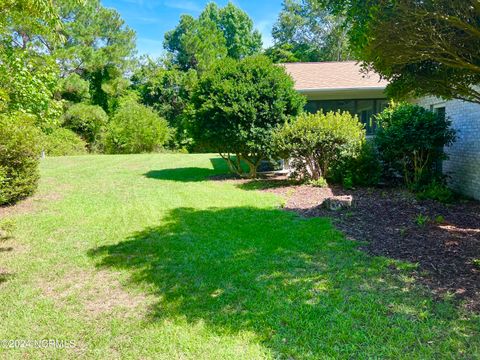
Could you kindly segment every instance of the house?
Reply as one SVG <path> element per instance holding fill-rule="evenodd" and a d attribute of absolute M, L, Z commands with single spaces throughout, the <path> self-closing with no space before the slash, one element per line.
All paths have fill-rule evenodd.
<path fill-rule="evenodd" d="M 366 125 L 367 135 L 373 135 L 376 126 L 374 116 L 388 105 L 388 101 L 384 91 L 389 82 L 381 79 L 375 72 L 364 73 L 359 65 L 355 62 L 319 62 L 315 63 L 294 63 L 282 64 L 295 81 L 295 89 L 307 97 L 306 111 L 315 112 L 321 109 L 325 111 L 336 110 L 344 110 L 358 115 L 359 119 Z M 435 97 L 426 97 L 412 101 L 422 106 L 445 115 L 452 120 L 452 126 L 457 130 L 457 141 L 445 150 L 450 158 L 442 164 L 443 172 L 449 176 L 449 184 L 455 190 L 473 198 L 480 199 L 480 105 L 457 100 L 446 101 Z"/>
<path fill-rule="evenodd" d="M 348 111 L 357 115 L 366 126 L 367 135 L 373 134 L 376 126 L 373 115 L 379 113 L 389 104 L 384 91 L 389 82 L 381 79 L 377 73 L 363 73 L 360 67 L 356 62 L 327 62 L 305 63 L 292 63 L 282 64 L 295 81 L 295 89 L 307 97 L 306 111 L 315 112 L 321 109 L 325 111 L 336 110 Z"/>

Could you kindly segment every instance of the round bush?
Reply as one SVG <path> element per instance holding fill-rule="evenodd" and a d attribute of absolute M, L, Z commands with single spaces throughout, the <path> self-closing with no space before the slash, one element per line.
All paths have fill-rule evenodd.
<path fill-rule="evenodd" d="M 214 67 L 201 78 L 192 97 L 192 103 L 195 109 L 194 120 L 192 127 L 194 138 L 197 144 L 216 151 L 227 161 L 231 170 L 239 174 L 243 172 L 240 160 L 249 166 L 249 176 L 255 177 L 257 169 L 262 160 L 267 158 L 271 155 L 272 147 L 272 135 L 277 125 L 282 124 L 292 116 L 298 115 L 302 110 L 306 99 L 295 90 L 293 80 L 285 71 L 283 67 L 275 65 L 267 58 L 263 56 L 251 56 L 238 61 L 231 59 L 225 59 L 216 63 Z"/>
<path fill-rule="evenodd" d="M 69 129 L 63 128 L 56 128 L 51 133 L 44 136 L 43 145 L 43 149 L 47 156 L 57 156 L 80 155 L 87 153 L 87 146 L 86 142 L 75 133 Z"/>
<path fill-rule="evenodd" d="M 15 115 L 0 115 L 0 204 L 11 204 L 30 195 L 36 190 L 39 177 L 39 172 L 38 167 L 39 163 L 41 135 L 40 131 L 33 125 L 34 120 L 23 114 Z"/>
<path fill-rule="evenodd" d="M 134 101 L 130 100 L 122 103 L 109 124 L 105 140 L 105 148 L 106 152 L 113 154 L 141 153 L 159 151 L 168 139 L 170 134 L 167 121 L 159 116 L 151 109 Z"/>
<path fill-rule="evenodd" d="M 455 132 L 451 127 L 451 122 L 444 117 L 417 105 L 401 103 L 389 107 L 377 115 L 378 129 L 375 139 L 381 158 L 389 168 L 402 174 L 407 186 L 413 189 L 421 187 L 430 182 L 436 175 L 436 165 L 446 157 L 443 146 L 449 146 L 455 139 Z"/>
<path fill-rule="evenodd" d="M 331 112 L 325 113 L 319 112 L 315 114 L 301 114 L 294 120 L 286 123 L 275 132 L 274 140 L 278 153 L 285 158 L 291 158 L 291 164 L 294 169 L 294 177 L 305 180 L 317 180 L 323 177 L 327 177 L 333 165 L 346 159 L 357 156 L 366 137 L 363 125 L 348 112 Z"/>
<path fill-rule="evenodd" d="M 102 132 L 103 132 L 108 121 L 108 117 L 104 110 L 100 106 L 81 103 L 70 106 L 63 117 L 65 127 L 70 129 L 79 135 L 89 144 L 91 149 L 100 142 Z"/>
<path fill-rule="evenodd" d="M 62 99 L 74 102 L 81 102 L 89 99 L 90 97 L 89 89 L 90 85 L 88 81 L 83 79 L 77 74 L 73 73 L 65 78 L 59 80 L 59 93 Z"/>

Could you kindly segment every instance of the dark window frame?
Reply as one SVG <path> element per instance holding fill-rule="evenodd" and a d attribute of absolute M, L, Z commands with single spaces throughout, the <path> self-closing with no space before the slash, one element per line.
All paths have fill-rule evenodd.
<path fill-rule="evenodd" d="M 367 135 L 373 135 L 375 132 L 377 126 L 375 121 L 372 121 L 371 117 L 381 112 L 385 107 L 381 108 L 380 104 L 383 102 L 388 104 L 388 98 L 359 98 L 351 99 L 345 98 L 347 99 L 312 99 L 307 101 L 305 108 L 308 112 L 309 103 L 316 102 L 314 103 L 327 102 L 353 102 L 353 115 L 357 115 L 362 123 L 364 123 L 366 127 Z M 361 101 L 372 101 L 372 114 L 369 119 L 365 122 L 360 118 L 361 114 L 359 114 L 358 109 L 358 103 Z M 335 109 L 332 105 L 331 110 L 336 111 L 350 111 L 345 109 L 337 108 Z M 316 112 L 323 108 L 319 106 L 315 106 Z"/>

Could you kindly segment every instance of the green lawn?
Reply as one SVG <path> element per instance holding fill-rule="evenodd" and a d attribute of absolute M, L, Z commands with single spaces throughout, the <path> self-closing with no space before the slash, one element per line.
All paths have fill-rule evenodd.
<path fill-rule="evenodd" d="M 358 250 L 357 243 L 347 240 L 325 219 L 305 219 L 279 209 L 282 199 L 272 194 L 242 189 L 232 183 L 207 181 L 206 176 L 226 171 L 221 161 L 212 155 L 159 154 L 155 155 L 99 156 L 53 158 L 42 161 L 42 178 L 38 194 L 18 209 L 15 238 L 0 242 L 0 270 L 11 274 L 0 277 L 0 339 L 53 339 L 74 340 L 76 347 L 67 349 L 0 349 L 0 358 L 39 358 L 206 359 L 317 359 L 330 358 L 361 359 L 400 359 L 480 358 L 480 319 L 445 301 L 434 301 L 430 295 L 413 281 L 411 266 L 383 258 L 369 256 Z"/>

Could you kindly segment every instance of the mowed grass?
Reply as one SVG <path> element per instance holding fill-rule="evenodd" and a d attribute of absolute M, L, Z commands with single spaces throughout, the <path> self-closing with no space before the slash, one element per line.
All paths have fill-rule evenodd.
<path fill-rule="evenodd" d="M 66 157 L 45 159 L 41 164 L 42 178 L 38 194 L 12 214 L 18 224 L 13 238 L 0 244 L 0 325 L 0 339 L 51 339 L 75 341 L 75 347 L 64 349 L 46 348 L 0 349 L 0 358 L 175 359 L 405 359 L 480 359 L 480 321 L 478 316 L 464 311 L 450 302 L 435 300 L 413 280 L 411 266 L 383 258 L 369 256 L 357 249 L 359 244 L 346 239 L 325 219 L 306 219 L 280 209 L 281 199 L 271 194 L 242 189 L 230 182 L 209 181 L 208 176 L 227 171 L 222 162 L 213 155 L 155 154 L 151 155 Z"/>

